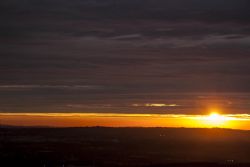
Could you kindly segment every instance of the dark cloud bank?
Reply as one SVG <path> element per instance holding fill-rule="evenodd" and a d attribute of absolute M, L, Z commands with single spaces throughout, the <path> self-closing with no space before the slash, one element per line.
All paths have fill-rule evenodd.
<path fill-rule="evenodd" d="M 247 113 L 250 107 L 250 72 L 250 2 L 246 0 L 212 0 L 208 1 L 194 0 L 22 0 L 2 0 L 0 4 L 0 43 L 0 112 L 111 112 L 195 113 L 211 104 L 221 106 L 228 112 Z M 177 106 L 153 107 L 141 107 L 148 103 L 177 104 Z M 140 107 L 132 106 L 138 103 Z"/>

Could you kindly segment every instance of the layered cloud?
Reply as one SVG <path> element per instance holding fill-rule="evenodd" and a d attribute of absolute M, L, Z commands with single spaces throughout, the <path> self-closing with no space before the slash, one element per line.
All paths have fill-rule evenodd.
<path fill-rule="evenodd" d="M 190 112 L 195 103 L 196 99 L 186 99 L 186 93 L 192 94 L 199 91 L 201 97 L 208 92 L 226 94 L 230 92 L 245 93 L 250 91 L 249 85 L 250 81 L 249 70 L 250 56 L 250 3 L 246 0 L 214 0 L 210 1 L 190 0 L 104 0 L 75 0 L 71 1 L 63 0 L 29 0 L 23 1 L 12 0 L 0 2 L 0 17 L 2 21 L 0 25 L 0 93 L 0 97 L 2 102 L 1 111 L 44 111 L 48 112 L 59 111 L 72 111 L 77 109 L 83 112 L 93 111 L 106 112 L 110 110 L 118 112 L 141 112 L 144 108 L 131 109 L 131 104 L 180 104 L 178 112 L 182 112 L 186 109 Z M 248 112 L 249 105 L 244 98 L 237 107 L 241 111 Z M 165 111 L 163 107 L 148 107 L 150 112 L 177 112 L 177 111 Z M 181 102 L 175 100 L 171 93 L 184 93 L 177 97 Z M 110 104 L 109 109 L 100 106 Z"/>

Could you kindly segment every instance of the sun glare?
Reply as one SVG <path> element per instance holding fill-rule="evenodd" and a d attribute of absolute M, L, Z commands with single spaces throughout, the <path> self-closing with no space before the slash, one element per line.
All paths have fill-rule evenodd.
<path fill-rule="evenodd" d="M 218 123 L 224 121 L 225 120 L 224 116 L 221 115 L 217 113 L 212 113 L 208 116 L 208 120 L 214 122 L 214 123 Z"/>
<path fill-rule="evenodd" d="M 206 124 L 210 125 L 208 126 L 217 127 L 222 127 L 224 126 L 226 121 L 227 121 L 227 117 L 219 114 L 220 113 L 214 112 L 210 113 L 207 117 L 206 115 L 205 119 Z"/>

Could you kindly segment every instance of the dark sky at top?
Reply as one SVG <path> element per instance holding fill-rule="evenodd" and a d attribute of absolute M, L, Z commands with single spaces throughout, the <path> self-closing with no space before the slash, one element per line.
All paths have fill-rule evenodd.
<path fill-rule="evenodd" d="M 250 104 L 250 0 L 244 0 L 1 0 L 0 7 L 0 112 L 103 112 L 154 113 L 200 113 L 200 110 L 212 104 L 220 106 L 230 113 L 249 113 Z M 166 104 L 166 107 L 157 107 L 143 106 L 147 104 L 156 103 Z M 176 104 L 175 108 L 167 105 Z"/>

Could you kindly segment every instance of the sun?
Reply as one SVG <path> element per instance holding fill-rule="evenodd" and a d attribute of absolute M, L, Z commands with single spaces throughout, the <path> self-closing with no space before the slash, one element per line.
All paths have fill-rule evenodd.
<path fill-rule="evenodd" d="M 211 113 L 207 116 L 205 118 L 206 123 L 211 126 L 216 127 L 220 127 L 224 125 L 227 120 L 227 118 L 225 116 L 221 115 L 220 114 L 216 112 L 213 112 Z"/>
<path fill-rule="evenodd" d="M 224 117 L 221 115 L 215 112 L 214 112 L 210 113 L 210 115 L 206 118 L 209 120 L 216 123 L 217 122 L 219 122 L 224 121 Z"/>

